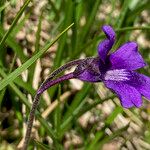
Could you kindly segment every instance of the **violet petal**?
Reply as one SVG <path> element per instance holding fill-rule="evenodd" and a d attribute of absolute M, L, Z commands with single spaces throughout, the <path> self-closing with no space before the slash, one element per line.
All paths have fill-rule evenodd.
<path fill-rule="evenodd" d="M 143 59 L 139 52 L 138 53 L 138 48 L 136 43 L 134 42 L 128 42 L 121 46 L 118 50 L 111 54 L 109 59 L 112 66 L 111 65 L 111 69 L 120 69 L 135 70 L 139 68 L 141 68 L 145 66 L 146 66 L 146 64 Z"/>
<path fill-rule="evenodd" d="M 98 46 L 98 53 L 100 58 L 104 63 L 105 61 L 108 53 L 111 49 L 113 44 L 110 40 L 106 39 L 107 40 L 103 40 Z"/>
<path fill-rule="evenodd" d="M 106 57 L 108 53 L 112 47 L 114 43 L 115 39 L 115 33 L 112 27 L 107 25 L 106 25 L 102 27 L 103 32 L 106 34 L 107 37 L 108 38 L 99 43 L 98 48 L 98 53 L 100 58 L 104 63 L 106 59 Z"/>
<path fill-rule="evenodd" d="M 114 43 L 116 35 L 115 36 L 115 32 L 112 27 L 108 25 L 104 25 L 102 28 L 103 31 L 106 35 L 108 39 Z"/>
<path fill-rule="evenodd" d="M 150 77 L 146 76 L 142 74 L 140 74 L 136 72 L 132 72 L 132 77 L 129 82 L 128 80 L 127 82 L 128 84 L 134 87 L 145 97 L 150 100 Z"/>
<path fill-rule="evenodd" d="M 137 90 L 137 89 L 123 82 L 107 81 L 103 82 L 105 83 L 106 87 L 111 89 L 117 94 L 121 101 L 122 106 L 126 108 L 129 108 L 133 106 L 140 107 L 142 104 L 142 100 L 141 95 Z"/>

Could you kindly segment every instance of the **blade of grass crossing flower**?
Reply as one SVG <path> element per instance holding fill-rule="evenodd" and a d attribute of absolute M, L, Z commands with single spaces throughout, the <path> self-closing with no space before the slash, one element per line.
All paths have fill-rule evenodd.
<path fill-rule="evenodd" d="M 81 53 L 80 52 L 81 51 L 86 51 L 87 47 L 88 47 L 92 44 L 98 42 L 96 41 L 100 40 L 105 37 L 104 34 L 99 35 L 101 36 L 97 36 L 92 39 L 88 42 L 84 44 L 83 43 L 83 47 L 82 45 L 79 51 L 79 52 L 78 52 L 74 55 L 76 56 Z M 119 33 L 127 31 L 136 30 L 150 30 L 150 26 L 138 26 L 136 27 L 125 27 L 116 29 L 115 32 Z"/>
<path fill-rule="evenodd" d="M 73 23 L 69 26 L 62 32 L 51 42 L 44 46 L 45 47 L 41 49 L 38 53 L 33 56 L 21 66 L 14 71 L 2 80 L 0 82 L 0 90 L 1 90 L 9 84 L 18 76 L 25 70 L 30 66 L 39 58 L 55 43 L 62 35 L 72 27 Z"/>
<path fill-rule="evenodd" d="M 20 18 L 22 14 L 30 2 L 32 0 L 26 0 L 24 4 L 20 10 L 17 14 L 15 18 L 7 32 L 5 34 L 0 42 L 0 49 L 2 49 L 4 45 L 5 41 L 15 26 Z"/>

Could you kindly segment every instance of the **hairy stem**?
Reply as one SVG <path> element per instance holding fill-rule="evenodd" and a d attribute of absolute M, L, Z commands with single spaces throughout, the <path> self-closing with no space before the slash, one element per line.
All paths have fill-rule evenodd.
<path fill-rule="evenodd" d="M 72 61 L 68 63 L 63 66 L 62 66 L 50 74 L 50 75 L 41 85 L 38 90 L 38 91 L 35 96 L 34 99 L 30 113 L 29 118 L 27 124 L 27 128 L 24 141 L 22 150 L 27 150 L 27 147 L 30 139 L 31 133 L 32 128 L 35 115 L 35 112 L 39 103 L 41 94 L 47 89 L 52 86 L 66 80 L 74 78 L 74 77 L 73 73 L 70 73 L 66 75 L 59 77 L 56 79 L 52 80 L 53 78 L 61 72 L 71 67 L 79 64 L 86 60 L 87 58 L 85 59 L 80 59 Z"/>
<path fill-rule="evenodd" d="M 74 77 L 73 73 L 70 73 L 65 75 L 61 77 L 60 77 L 57 79 L 50 81 L 45 84 L 44 84 L 42 88 L 37 91 L 39 92 L 35 95 L 32 107 L 30 112 L 29 119 L 27 125 L 27 129 L 24 142 L 23 149 L 24 150 L 26 150 L 28 145 L 28 141 L 29 143 L 32 128 L 35 115 L 35 112 L 37 108 L 38 104 L 40 100 L 40 95 L 48 88 L 61 82 L 66 80 L 74 78 Z"/>

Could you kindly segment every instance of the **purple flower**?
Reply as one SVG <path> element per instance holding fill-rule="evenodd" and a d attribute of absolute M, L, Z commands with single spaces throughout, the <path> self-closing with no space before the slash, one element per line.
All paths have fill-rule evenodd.
<path fill-rule="evenodd" d="M 98 57 L 94 58 L 90 58 L 85 60 L 80 64 L 77 67 L 74 72 L 74 77 L 84 81 L 93 82 L 98 82 L 102 81 L 105 85 L 108 88 L 112 90 L 117 94 L 120 99 L 122 106 L 126 108 L 129 108 L 134 106 L 139 107 L 142 105 L 142 96 L 146 97 L 146 98 L 150 99 L 150 78 L 142 74 L 140 74 L 134 71 L 136 70 L 145 66 L 146 66 L 146 64 L 138 51 L 138 47 L 136 43 L 134 42 L 128 42 L 124 44 L 116 51 L 110 54 L 108 54 L 113 45 L 115 41 L 115 33 L 111 26 L 106 25 L 102 27 L 102 29 L 106 35 L 107 39 L 103 40 L 98 46 Z"/>
<path fill-rule="evenodd" d="M 72 61 L 59 68 L 51 74 L 51 76 L 42 84 L 37 93 L 38 95 L 42 94 L 45 90 L 52 86 L 65 80 L 75 78 L 79 79 L 83 81 L 92 82 L 100 82 L 102 81 L 105 85 L 105 86 L 113 91 L 117 94 L 120 99 L 122 106 L 126 108 L 129 108 L 134 106 L 139 107 L 142 105 L 142 96 L 146 97 L 146 98 L 150 99 L 150 78 L 142 74 L 140 74 L 134 71 L 136 70 L 145 66 L 146 66 L 146 64 L 138 51 L 138 47 L 136 43 L 134 42 L 128 42 L 124 44 L 116 51 L 112 53 L 108 54 L 113 45 L 115 41 L 115 33 L 111 26 L 106 25 L 101 28 L 102 29 L 106 35 L 107 38 L 101 42 L 98 46 L 98 56 L 96 57 L 92 57 L 84 59 Z M 61 72 L 75 65 L 77 65 L 76 69 L 73 72 L 53 80 L 54 77 Z"/>
<path fill-rule="evenodd" d="M 104 40 L 98 45 L 98 56 L 94 58 L 94 57 L 76 60 L 70 62 L 62 66 L 50 74 L 50 76 L 42 83 L 37 92 L 34 98 L 33 104 L 31 109 L 26 133 L 24 142 L 23 149 L 26 150 L 27 148 L 31 133 L 31 131 L 35 114 L 40 98 L 41 94 L 48 88 L 65 80 L 68 80 L 74 78 L 81 79 L 79 80 L 90 82 L 103 82 L 106 86 L 108 88 L 112 90 L 117 94 L 121 101 L 122 107 L 129 108 L 134 106 L 139 107 L 142 105 L 142 96 L 146 97 L 146 98 L 150 99 L 150 78 L 142 74 L 136 72 L 134 71 L 147 65 L 138 51 L 137 43 L 133 42 L 128 42 L 123 45 L 116 51 L 110 54 L 108 54 L 113 45 L 115 41 L 115 33 L 111 26 L 104 25 L 102 29 L 108 38 Z M 57 75 L 61 72 L 75 65 L 77 66 L 73 72 L 56 78 Z"/>

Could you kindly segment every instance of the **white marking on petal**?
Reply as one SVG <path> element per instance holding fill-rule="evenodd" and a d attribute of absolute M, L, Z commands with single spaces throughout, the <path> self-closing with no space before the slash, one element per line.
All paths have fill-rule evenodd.
<path fill-rule="evenodd" d="M 126 70 L 124 69 L 113 69 L 115 70 L 110 70 L 105 73 L 104 79 L 106 80 L 121 81 L 125 81 L 130 80 L 130 78 L 131 74 Z"/>

